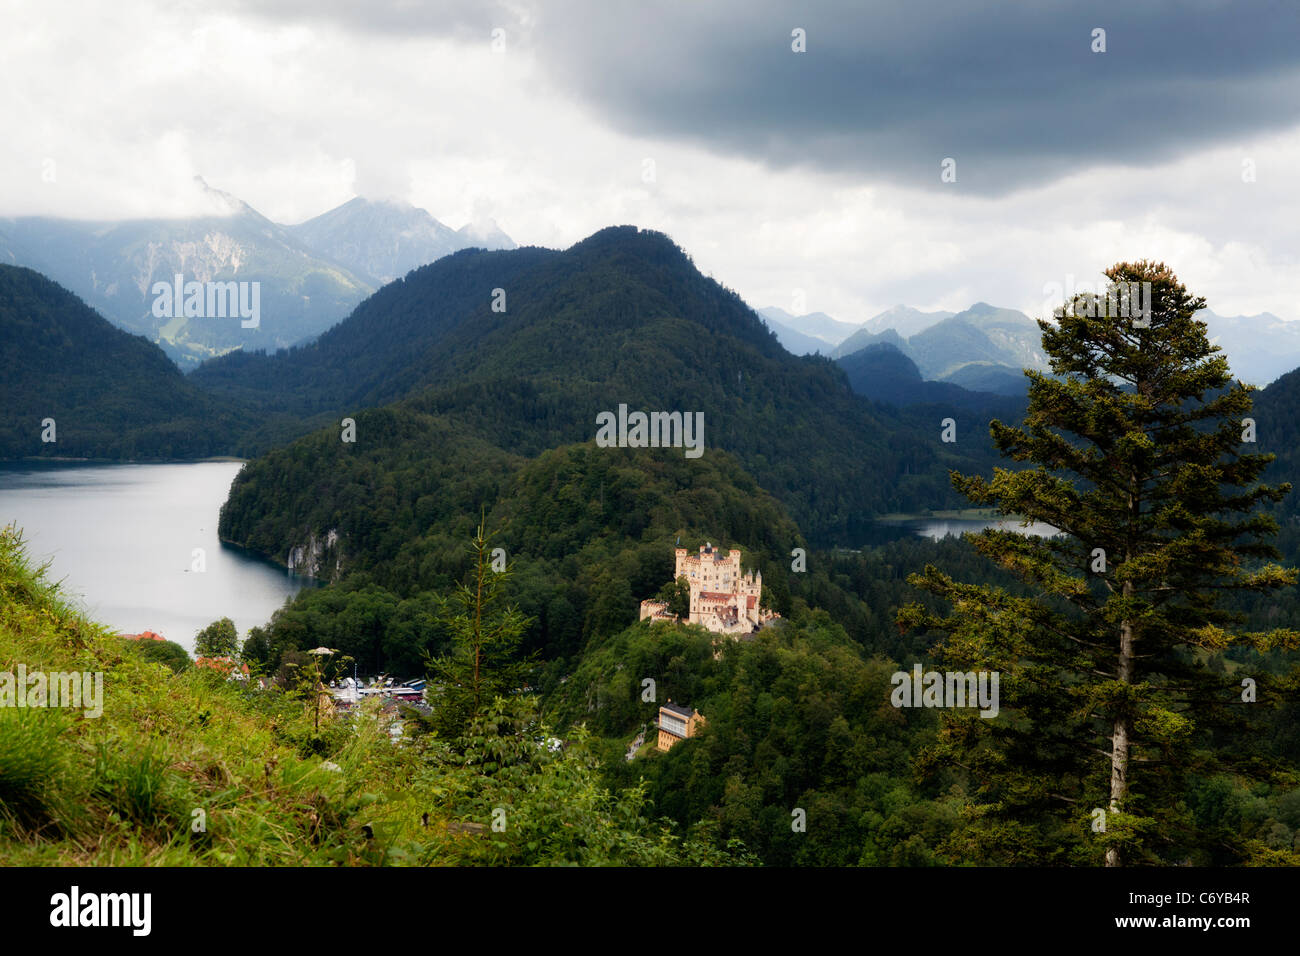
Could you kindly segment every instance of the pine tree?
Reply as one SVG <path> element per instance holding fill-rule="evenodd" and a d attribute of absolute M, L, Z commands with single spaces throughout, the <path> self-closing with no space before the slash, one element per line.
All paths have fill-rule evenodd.
<path fill-rule="evenodd" d="M 1242 721 L 1242 685 L 1206 666 L 1225 649 L 1237 644 L 1294 649 L 1300 642 L 1296 630 L 1241 633 L 1239 619 L 1219 604 L 1228 590 L 1266 592 L 1296 583 L 1296 572 L 1269 563 L 1276 524 L 1259 506 L 1278 501 L 1291 489 L 1257 482 L 1273 455 L 1243 453 L 1240 445 L 1253 439 L 1251 387 L 1232 381 L 1227 363 L 1194 315 L 1206 302 L 1190 295 L 1165 264 L 1143 261 L 1110 267 L 1107 295 L 1077 295 L 1057 312 L 1056 324 L 1039 320 L 1053 375 L 1029 371 L 1029 409 L 1021 427 L 991 422 L 991 436 L 1002 455 L 1031 468 L 996 468 L 992 479 L 952 474 L 953 485 L 974 502 L 1059 529 L 1060 536 L 1040 537 L 992 528 L 970 537 L 977 550 L 1016 574 L 1026 585 L 1024 592 L 958 583 L 932 566 L 909 579 L 914 586 L 946 599 L 952 611 L 936 615 L 917 604 L 901 609 L 899 626 L 924 626 L 948 635 L 935 650 L 942 661 L 999 672 L 1002 703 L 998 719 L 957 711 L 945 714 L 939 743 L 919 760 L 922 771 L 952 762 L 965 769 L 973 789 L 969 825 L 949 843 L 952 854 L 998 862 L 1179 862 L 1206 853 L 1189 808 L 1188 791 L 1212 772 L 1246 772 L 1245 763 L 1210 735 Z"/>
<path fill-rule="evenodd" d="M 518 647 L 530 620 L 513 605 L 505 604 L 504 587 L 514 569 L 493 557 L 492 536 L 485 531 L 485 522 L 481 522 L 468 550 L 473 560 L 469 583 L 459 585 L 451 598 L 443 603 L 440 619 L 451 635 L 452 647 L 450 653 L 428 661 L 430 683 L 434 688 L 429 699 L 434 709 L 433 726 L 446 738 L 460 737 L 468 723 L 482 714 L 498 697 L 515 693 L 526 683 L 531 663 L 518 657 Z"/>

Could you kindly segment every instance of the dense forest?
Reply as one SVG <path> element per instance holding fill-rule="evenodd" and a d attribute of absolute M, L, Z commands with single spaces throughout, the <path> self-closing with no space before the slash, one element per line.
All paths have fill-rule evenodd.
<path fill-rule="evenodd" d="M 336 476 L 338 493 L 356 497 L 356 508 L 327 497 L 316 497 L 315 508 L 333 509 L 340 544 L 322 555 L 327 568 L 341 561 L 340 587 L 307 591 L 270 623 L 268 641 L 273 653 L 305 641 L 334 641 L 367 667 L 409 674 L 415 648 L 402 648 L 396 657 L 379 642 L 385 631 L 379 618 L 451 586 L 465 574 L 465 542 L 484 509 L 504 551 L 517 568 L 514 597 L 533 621 L 525 645 L 554 660 L 577 655 L 592 634 L 619 630 L 636 619 L 637 602 L 656 593 L 672 575 L 672 552 L 677 540 L 702 543 L 716 528 L 725 528 L 752 567 L 762 570 L 774 608 L 789 605 L 789 553 L 806 542 L 778 504 L 725 454 L 716 452 L 695 463 L 665 450 L 599 449 L 589 444 L 557 448 L 531 460 L 512 459 L 470 443 L 466 457 L 452 457 L 456 447 L 444 432 L 429 432 L 443 438 L 445 472 L 420 467 L 425 459 L 412 457 L 408 470 L 383 469 L 384 484 L 360 485 L 371 466 L 355 458 L 355 470 L 325 458 L 324 473 Z M 263 502 L 262 496 L 235 492 L 222 515 L 223 534 L 246 519 L 237 508 Z M 304 533 L 284 507 L 270 507 L 282 536 Z M 372 609 L 373 626 L 356 627 L 358 608 L 374 605 L 384 593 L 388 610 Z M 341 443 L 322 438 L 322 450 L 329 456 L 348 456 Z M 250 482 L 260 480 L 257 468 L 246 470 Z M 307 619 L 323 623 L 320 629 L 302 626 Z"/>

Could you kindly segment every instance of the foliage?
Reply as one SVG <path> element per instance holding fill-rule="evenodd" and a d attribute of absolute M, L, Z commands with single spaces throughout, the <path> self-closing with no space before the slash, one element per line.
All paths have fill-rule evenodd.
<path fill-rule="evenodd" d="M 237 657 L 239 650 L 238 634 L 233 622 L 229 617 L 223 617 L 198 632 L 195 639 L 195 657 Z"/>
<path fill-rule="evenodd" d="M 719 849 L 707 838 L 708 828 L 681 838 L 666 821 L 656 822 L 649 815 L 650 805 L 644 784 L 614 791 L 602 784 L 598 763 L 581 731 L 562 744 L 538 717 L 535 698 L 517 697 L 512 699 L 498 698 L 467 724 L 450 748 L 431 748 L 425 757 L 428 763 L 422 777 L 448 790 L 459 817 L 481 826 L 481 837 L 464 842 L 472 862 L 496 865 L 629 865 L 700 866 L 758 862 L 737 843 Z"/>
<path fill-rule="evenodd" d="M 889 677 L 896 665 L 879 658 L 866 659 L 825 612 L 805 613 L 746 640 L 720 639 L 696 626 L 640 623 L 588 651 L 575 674 L 552 697 L 549 711 L 559 726 L 578 721 L 591 732 L 621 741 L 606 758 L 606 778 L 615 786 L 645 785 L 655 808 L 686 828 L 708 821 L 717 847 L 737 839 L 769 865 L 932 865 L 938 862 L 937 848 L 955 825 L 958 806 L 937 784 L 919 790 L 910 783 L 909 755 L 933 734 L 932 714 L 906 714 L 889 706 Z M 664 754 L 653 751 L 630 762 L 624 759 L 627 739 L 654 720 L 660 705 L 670 699 L 699 710 L 707 721 L 702 729 Z M 642 700 L 643 678 L 655 679 L 656 701 Z M 794 811 L 802 811 L 806 827 L 796 829 Z"/>
<path fill-rule="evenodd" d="M 995 586 L 962 584 L 930 565 L 912 581 L 950 604 L 947 615 L 906 608 L 899 622 L 946 633 L 937 653 L 954 670 L 1000 673 L 1003 712 L 996 720 L 948 713 L 938 741 L 918 761 L 922 771 L 958 763 L 968 770 L 975 793 L 967 828 L 947 847 L 955 857 L 1000 862 L 1173 862 L 1215 859 L 1219 836 L 1198 825 L 1188 797 L 1209 775 L 1234 770 L 1251 778 L 1270 780 L 1275 771 L 1215 746 L 1214 730 L 1243 730 L 1241 681 L 1209 667 L 1209 656 L 1235 645 L 1296 648 L 1300 633 L 1285 627 L 1255 634 L 1234 629 L 1239 617 L 1219 605 L 1220 592 L 1267 592 L 1295 583 L 1297 573 L 1261 562 L 1277 553 L 1264 539 L 1277 529 L 1273 520 L 1256 509 L 1289 491 L 1256 483 L 1271 457 L 1239 451 L 1251 397 L 1245 385 L 1230 386 L 1228 367 L 1193 314 L 1203 307 L 1162 263 L 1118 264 L 1105 272 L 1113 283 L 1150 283 L 1153 312 L 1146 325 L 1115 307 L 1119 298 L 1078 297 L 1058 314 L 1057 323 L 1040 322 L 1055 378 L 1030 372 L 1030 408 L 1022 429 L 993 422 L 992 437 L 1006 456 L 1035 466 L 1024 470 L 996 469 L 992 480 L 954 475 L 953 483 L 973 501 L 1061 529 L 1060 537 L 1038 538 L 989 528 L 973 539 L 980 552 L 1022 578 L 1037 593 L 1018 598 Z M 1105 829 L 1092 827 L 1094 807 L 1105 812 Z"/>
<path fill-rule="evenodd" d="M 504 603 L 504 589 L 510 574 L 510 566 L 494 567 L 492 536 L 481 522 L 469 549 L 472 561 L 471 581 L 460 585 L 443 607 L 442 618 L 451 637 L 450 652 L 429 660 L 429 683 L 435 690 L 427 695 L 434 710 L 434 725 L 445 737 L 455 736 L 483 713 L 489 702 L 500 696 L 520 693 L 532 667 L 518 658 L 518 646 L 528 620 L 515 607 Z"/>
<path fill-rule="evenodd" d="M 690 590 L 689 581 L 684 577 L 678 577 L 667 584 L 655 595 L 656 600 L 662 601 L 666 606 L 666 611 L 684 621 L 689 617 L 690 609 Z"/>
<path fill-rule="evenodd" d="M 694 865 L 753 861 L 747 855 L 716 850 L 708 841 L 680 838 L 646 815 L 643 793 L 607 788 L 580 742 L 557 751 L 528 698 L 494 701 L 463 731 L 457 747 L 435 737 L 395 744 L 389 732 L 390 719 L 370 701 L 348 719 L 322 711 L 320 732 L 313 732 L 312 705 L 275 691 L 258 691 L 192 668 L 178 674 L 145 659 L 104 628 L 81 617 L 27 561 L 20 535 L 8 528 L 0 533 L 0 660 L 23 660 L 29 669 L 103 671 L 107 691 L 101 718 L 46 708 L 0 708 L 0 860 L 11 865 L 361 865 L 529 863 Z M 465 835 L 449 825 L 496 805 L 507 808 L 507 828 L 492 841 Z"/>
<path fill-rule="evenodd" d="M 122 643 L 125 647 L 145 660 L 164 664 L 177 674 L 191 666 L 193 662 L 188 652 L 179 644 L 174 641 L 125 638 Z"/>
<path fill-rule="evenodd" d="M 30 269 L 0 264 L 0 403 L 7 413 L 0 423 L 0 458 L 43 456 L 138 459 L 191 458 L 233 454 L 239 432 L 252 424 L 245 408 L 216 401 L 190 383 L 155 344 L 112 326 L 74 295 Z M 55 419 L 54 442 L 42 441 L 43 419 Z"/>

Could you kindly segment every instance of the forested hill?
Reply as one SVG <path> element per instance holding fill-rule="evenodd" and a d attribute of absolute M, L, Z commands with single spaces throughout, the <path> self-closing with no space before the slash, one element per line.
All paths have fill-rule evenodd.
<path fill-rule="evenodd" d="M 783 502 L 804 532 L 821 541 L 858 541 L 875 514 L 954 505 L 947 470 L 981 468 L 989 463 L 987 421 L 953 408 L 959 441 L 945 445 L 935 408 L 913 413 L 875 405 L 853 394 L 843 373 L 829 359 L 790 356 L 738 295 L 699 273 L 687 255 L 662 234 L 618 226 L 604 230 L 560 253 L 534 249 L 455 254 L 383 290 L 315 346 L 274 356 L 222 360 L 196 374 L 196 382 L 277 408 L 294 403 L 351 417 L 364 406 L 389 394 L 411 394 L 391 409 L 395 420 L 420 413 L 444 418 L 499 449 L 531 458 L 549 448 L 594 440 L 597 415 L 625 404 L 631 410 L 703 413 L 705 454 L 718 447 L 734 454 L 757 482 Z M 386 447 L 401 444 L 384 430 L 358 428 L 357 451 L 383 462 Z M 505 311 L 493 311 L 494 290 L 501 290 Z M 429 457 L 446 454 L 429 446 Z"/>
<path fill-rule="evenodd" d="M 1292 482 L 1297 488 L 1279 504 L 1278 509 L 1285 518 L 1284 527 L 1295 531 L 1296 516 L 1300 514 L 1300 424 L 1294 410 L 1300 407 L 1300 369 L 1284 375 L 1256 394 L 1252 415 L 1256 424 L 1255 448 L 1259 453 L 1273 454 L 1278 457 L 1265 474 L 1265 480 L 1271 483 Z"/>
<path fill-rule="evenodd" d="M 250 419 L 221 404 L 189 383 L 158 347 L 143 337 L 117 329 L 69 291 L 30 269 L 0 264 L 0 406 L 0 457 L 193 458 L 234 453 L 236 431 L 249 427 Z M 41 438 L 52 435 L 44 420 L 53 419 L 52 443 Z"/>
<path fill-rule="evenodd" d="M 1017 394 L 1007 395 L 968 389 L 948 381 L 929 381 L 923 379 L 915 363 L 894 345 L 887 342 L 879 342 L 836 360 L 836 364 L 843 369 L 855 393 L 871 400 L 901 406 L 927 404 L 980 411 L 1003 420 L 1018 420 L 1025 412 L 1028 379 L 1022 374 Z"/>
<path fill-rule="evenodd" d="M 406 397 L 419 389 L 501 377 L 597 380 L 598 373 L 669 346 L 685 351 L 678 363 L 698 369 L 736 344 L 767 359 L 789 359 L 773 335 L 738 296 L 697 272 L 687 255 L 662 234 L 611 226 L 561 252 L 532 247 L 508 251 L 461 250 L 382 288 L 315 343 L 273 354 L 235 352 L 204 364 L 192 376 L 195 383 L 217 393 L 261 399 L 280 408 L 309 412 L 375 406 Z M 639 342 L 660 330 L 679 333 L 671 340 Z M 657 329 L 664 320 L 675 320 L 678 328 Z M 704 340 L 720 337 L 717 347 Z"/>
<path fill-rule="evenodd" d="M 214 395 L 259 402 L 267 407 L 298 414 L 376 406 L 402 398 L 414 390 L 437 381 L 432 372 L 445 337 L 460 323 L 480 320 L 489 314 L 493 288 L 513 289 L 523 275 L 562 254 L 533 247 L 504 252 L 469 249 L 456 252 L 388 284 L 359 304 L 349 317 L 311 343 L 274 353 L 235 351 L 201 365 L 190 379 Z"/>
<path fill-rule="evenodd" d="M 421 651 L 438 635 L 412 626 L 426 611 L 419 595 L 448 590 L 465 575 L 465 543 L 483 512 L 518 574 L 513 595 L 534 622 L 528 642 L 551 659 L 576 654 L 591 633 L 612 634 L 636 620 L 637 601 L 651 596 L 672 579 L 674 542 L 692 545 L 708 540 L 744 548 L 746 567 L 763 569 L 766 595 L 776 608 L 786 601 L 790 551 L 806 542 L 775 500 L 759 488 L 729 454 L 718 452 L 693 461 L 664 449 L 602 449 L 591 443 L 560 447 L 529 461 L 494 449 L 441 418 L 396 413 L 390 408 L 361 413 L 357 431 L 388 431 L 390 442 L 370 449 L 342 444 L 334 433 L 320 433 L 250 464 L 237 478 L 220 519 L 221 537 L 284 560 L 289 546 L 315 547 L 321 577 L 342 577 L 342 587 L 317 590 L 298 606 L 325 610 L 309 617 L 311 632 L 357 658 L 363 666 L 419 674 Z M 280 615 L 269 654 L 275 661 L 299 636 Z"/>

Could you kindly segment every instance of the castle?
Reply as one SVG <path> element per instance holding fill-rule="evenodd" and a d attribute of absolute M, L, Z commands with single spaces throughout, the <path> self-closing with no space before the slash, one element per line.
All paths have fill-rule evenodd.
<path fill-rule="evenodd" d="M 761 607 L 762 577 L 758 570 L 741 575 L 741 550 L 732 548 L 726 554 L 707 543 L 699 548 L 698 557 L 682 547 L 675 550 L 676 564 L 674 579 L 685 578 L 689 586 L 689 623 L 700 624 L 710 631 L 732 635 L 749 634 L 777 616 L 774 612 Z M 641 602 L 640 619 L 675 621 L 679 618 L 669 610 L 665 602 L 649 599 Z"/>

